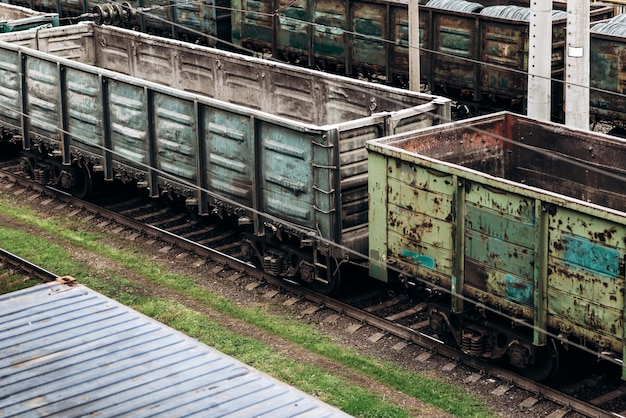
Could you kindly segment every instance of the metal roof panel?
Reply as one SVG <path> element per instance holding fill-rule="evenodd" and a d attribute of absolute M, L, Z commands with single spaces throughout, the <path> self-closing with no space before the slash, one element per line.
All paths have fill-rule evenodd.
<path fill-rule="evenodd" d="M 246 417 L 251 416 L 348 417 L 343 412 L 320 401 L 144 315 L 81 285 L 73 287 L 52 282 L 0 296 L 0 415 L 6 416 L 35 413 L 39 415 L 57 414 L 66 417 L 90 415 L 139 417 L 160 415 L 175 416 L 229 416 Z"/>

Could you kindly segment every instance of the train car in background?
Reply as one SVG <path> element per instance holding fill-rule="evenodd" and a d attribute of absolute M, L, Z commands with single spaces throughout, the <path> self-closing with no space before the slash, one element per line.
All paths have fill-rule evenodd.
<path fill-rule="evenodd" d="M 0 33 L 5 33 L 19 31 L 44 26 L 51 26 L 55 27 L 59 26 L 59 18 L 57 13 L 50 13 L 38 12 L 27 8 L 0 3 Z"/>
<path fill-rule="evenodd" d="M 0 124 L 5 137 L 23 144 L 23 169 L 36 180 L 85 197 L 92 190 L 95 175 L 136 183 L 155 197 L 167 195 L 184 203 L 200 215 L 218 214 L 247 229 L 243 250 L 266 270 L 280 277 L 299 278 L 328 293 L 340 286 L 341 265 L 367 255 L 367 140 L 437 124 L 450 119 L 449 99 L 361 81 L 113 27 L 84 24 L 33 31 L 18 32 L 0 36 L 0 69 L 10 76 L 0 78 Z"/>
<path fill-rule="evenodd" d="M 406 1 L 384 0 L 357 0 L 348 2 L 276 1 L 265 0 L 248 2 L 233 0 L 232 35 L 233 43 L 286 61 L 406 87 L 408 83 L 409 52 L 408 45 L 408 7 Z M 529 36 L 529 11 L 527 2 L 432 0 L 420 3 L 419 25 L 421 72 L 422 83 L 431 91 L 486 108 L 497 107 L 523 111 L 527 94 L 527 75 Z M 552 66 L 552 77 L 557 80 L 563 80 L 566 15 L 566 3 L 555 1 L 553 5 Z M 593 4 L 590 13 L 592 21 L 610 18 L 614 13 L 613 6 Z M 554 97 L 562 97 L 560 83 L 554 83 Z M 558 115 L 562 110 L 562 101 L 553 106 Z"/>
<path fill-rule="evenodd" d="M 624 194 L 626 143 L 623 139 L 503 112 L 405 134 L 369 141 L 370 248 L 370 275 L 382 281 L 430 291 L 429 317 L 431 327 L 438 333 L 449 332 L 467 354 L 491 360 L 506 360 L 535 379 L 549 378 L 558 367 L 560 347 L 575 344 L 597 351 L 599 357 L 614 360 L 623 366 L 626 310 L 624 302 L 626 245 L 626 198 Z M 621 376 L 626 379 L 626 367 Z"/>
<path fill-rule="evenodd" d="M 626 65 L 626 14 L 620 14 L 611 19 L 592 25 L 590 36 L 590 104 L 594 119 L 595 118 L 612 122 L 617 126 L 614 131 L 621 129 L 626 125 L 626 73 L 624 69 Z"/>
<path fill-rule="evenodd" d="M 593 5 L 594 4 L 609 4 L 614 8 L 615 12 L 615 14 L 622 14 L 626 13 L 626 0 L 592 0 Z"/>
<path fill-rule="evenodd" d="M 73 24 L 85 19 L 99 19 L 99 23 L 121 26 L 146 33 L 199 43 L 203 45 L 213 46 L 221 39 L 230 43 L 231 35 L 231 29 L 230 0 L 204 0 L 196 2 L 181 1 L 175 2 L 164 0 L 130 0 L 122 2 L 110 2 L 98 0 L 81 0 L 77 1 L 61 0 L 2 0 L 2 2 L 25 7 L 38 11 L 57 13 L 61 17 L 65 24 Z"/>

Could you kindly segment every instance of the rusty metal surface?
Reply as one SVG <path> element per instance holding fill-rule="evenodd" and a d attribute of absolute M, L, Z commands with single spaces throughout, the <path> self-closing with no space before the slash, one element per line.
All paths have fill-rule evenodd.
<path fill-rule="evenodd" d="M 180 416 L 190 415 L 273 416 L 348 417 L 345 413 L 250 367 L 216 350 L 81 285 L 70 286 L 57 283 L 49 283 L 0 296 L 0 327 L 2 331 L 0 368 L 4 374 L 0 407 L 5 415 L 31 414 L 76 417 L 95 414 L 103 417 L 141 414 Z"/>
<path fill-rule="evenodd" d="M 462 271 L 463 289 L 456 289 L 469 299 L 533 323 L 537 318 L 537 302 L 543 300 L 539 288 L 545 287 L 545 322 L 552 333 L 581 339 L 597 349 L 611 351 L 622 358 L 625 272 L 626 242 L 626 200 L 622 194 L 624 170 L 617 162 L 626 159 L 626 143 L 617 138 L 572 129 L 548 122 L 538 122 L 515 114 L 502 113 L 412 133 L 368 142 L 370 157 L 370 253 L 374 260 L 371 271 L 382 280 L 387 280 L 385 269 L 388 265 L 409 272 L 419 279 L 446 287 L 454 294 L 455 275 Z"/>

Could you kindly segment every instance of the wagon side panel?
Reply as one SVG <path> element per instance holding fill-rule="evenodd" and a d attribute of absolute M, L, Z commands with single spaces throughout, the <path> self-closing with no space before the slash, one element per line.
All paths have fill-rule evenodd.
<path fill-rule="evenodd" d="M 300 59 L 307 63 L 309 55 L 312 46 L 310 42 L 311 31 L 309 23 L 311 20 L 310 1 L 306 0 L 281 0 L 277 2 L 280 12 L 278 16 L 278 25 L 276 39 L 276 46 L 282 55 L 291 61 Z"/>
<path fill-rule="evenodd" d="M 623 318 L 624 300 L 624 262 L 626 254 L 626 226 L 603 219 L 601 211 L 595 215 L 584 214 L 570 208 L 553 206 L 550 211 L 549 253 L 548 324 L 566 335 L 572 333 L 593 342 L 606 349 L 621 351 L 624 332 Z"/>
<path fill-rule="evenodd" d="M 7 34 L 2 35 L 2 40 L 17 45 L 21 45 L 41 51 L 50 53 L 56 56 L 70 59 L 74 61 L 84 63 L 90 65 L 95 65 L 93 35 L 93 26 L 89 25 L 70 25 L 52 29 L 43 29 L 36 31 L 24 31 Z"/>
<path fill-rule="evenodd" d="M 110 135 L 117 168 L 118 172 L 123 175 L 126 171 L 137 169 L 141 172 L 147 171 L 150 164 L 149 127 L 147 90 L 142 87 L 110 79 L 108 83 L 108 94 L 107 98 L 109 105 Z"/>
<path fill-rule="evenodd" d="M 465 227 L 465 283 L 470 296 L 482 293 L 492 300 L 504 299 L 509 303 L 521 305 L 531 309 L 534 304 L 534 268 L 538 255 L 535 251 L 536 236 L 535 199 L 530 198 L 507 191 L 505 187 L 499 188 L 468 182 L 465 187 L 464 217 Z"/>
<path fill-rule="evenodd" d="M 520 99 L 526 97 L 527 83 L 527 76 L 522 72 L 528 69 L 528 40 L 529 24 L 526 22 L 480 17 L 480 30 L 482 41 L 480 61 L 484 63 L 481 72 L 481 84 L 484 92 L 499 97 L 515 98 Z"/>
<path fill-rule="evenodd" d="M 323 236 L 329 237 L 330 225 L 316 225 L 315 187 L 320 187 L 314 183 L 314 157 L 312 148 L 314 142 L 321 143 L 321 138 L 317 138 L 313 135 L 276 124 L 260 122 L 257 126 L 257 152 L 259 156 L 259 183 L 257 190 L 261 197 L 261 211 L 303 227 L 315 230 L 319 226 Z M 318 208 L 328 212 L 329 207 Z"/>
<path fill-rule="evenodd" d="M 388 61 L 386 41 L 388 36 L 387 7 L 384 3 L 355 2 L 353 6 L 352 31 L 354 32 L 352 42 L 352 61 L 355 68 L 371 69 L 377 74 L 385 74 L 387 70 L 386 66 Z"/>
<path fill-rule="evenodd" d="M 204 140 L 206 176 L 209 191 L 233 201 L 248 207 L 253 207 L 253 183 L 255 162 L 253 158 L 254 152 L 254 125 L 253 120 L 250 116 L 236 113 L 223 109 L 203 105 L 204 135 Z"/>
<path fill-rule="evenodd" d="M 266 0 L 233 0 L 232 5 L 234 12 L 231 19 L 232 25 L 232 41 L 237 45 L 257 51 L 271 53 L 273 50 L 274 28 L 274 1 Z"/>
<path fill-rule="evenodd" d="M 455 247 L 454 236 L 456 182 L 453 176 L 423 167 L 405 160 L 386 149 L 383 153 L 387 164 L 382 164 L 380 156 L 370 150 L 370 161 L 376 164 L 378 172 L 375 182 L 371 184 L 369 190 L 373 208 L 370 212 L 370 225 L 377 224 L 370 232 L 370 254 L 374 259 L 399 269 L 413 276 L 432 281 L 446 287 L 450 287 L 454 266 L 453 252 Z M 373 263 L 372 273 L 376 276 L 386 274 L 377 263 Z M 380 171 L 384 169 L 384 180 Z M 378 224 L 385 222 L 384 228 Z"/>
<path fill-rule="evenodd" d="M 91 153 L 98 157 L 104 154 L 103 106 L 101 95 L 102 86 L 101 79 L 98 74 L 71 68 L 65 68 L 65 80 L 66 92 L 65 96 L 66 122 L 66 129 L 71 136 L 72 146 L 84 153 Z"/>
<path fill-rule="evenodd" d="M 325 63 L 329 61 L 333 63 L 337 66 L 337 70 L 341 69 L 345 61 L 345 55 L 348 49 L 346 29 L 349 27 L 348 18 L 348 2 L 341 0 L 335 0 L 324 2 L 316 2 L 313 17 L 313 44 L 314 58 L 318 61 Z"/>
<path fill-rule="evenodd" d="M 590 44 L 590 107 L 599 119 L 612 120 L 626 120 L 626 100 L 623 95 L 626 91 L 626 74 L 623 70 L 626 65 L 626 37 L 604 35 L 591 32 Z"/>
<path fill-rule="evenodd" d="M 153 110 L 153 118 L 152 122 L 156 147 L 156 166 L 165 178 L 163 186 L 167 190 L 172 183 L 168 178 L 175 178 L 177 182 L 182 182 L 192 188 L 197 184 L 197 129 L 194 102 L 190 100 L 185 100 L 166 94 L 154 93 L 152 102 Z"/>
<path fill-rule="evenodd" d="M 52 146 L 57 147 L 62 133 L 59 130 L 61 118 L 60 81 L 60 68 L 56 62 L 44 60 L 33 56 L 27 56 L 24 63 L 25 79 L 25 105 L 28 115 L 28 133 L 31 139 L 35 140 L 39 139 L 52 142 Z"/>
<path fill-rule="evenodd" d="M 216 15 L 215 0 L 204 0 L 201 2 L 177 2 L 169 6 L 171 13 L 173 23 L 177 25 L 175 29 L 177 39 L 186 40 L 200 39 L 200 42 L 213 47 L 216 43 L 216 38 L 218 34 Z"/>
<path fill-rule="evenodd" d="M 475 62 L 479 59 L 478 43 L 480 39 L 476 21 L 479 17 L 469 14 L 452 13 L 451 11 L 432 9 L 430 25 L 432 31 L 427 36 L 432 36 L 430 48 L 437 53 L 430 54 L 430 59 L 426 61 L 430 66 L 420 71 L 424 73 L 432 73 L 434 88 L 455 88 L 470 94 L 479 94 L 479 81 Z"/>
<path fill-rule="evenodd" d="M 0 113 L 0 124 L 4 130 L 14 134 L 18 132 L 21 128 L 21 120 L 22 104 L 21 87 L 22 81 L 19 75 L 21 71 L 20 69 L 21 61 L 20 57 L 17 51 L 3 48 L 0 51 L 0 101 L 2 104 L 2 109 Z"/>

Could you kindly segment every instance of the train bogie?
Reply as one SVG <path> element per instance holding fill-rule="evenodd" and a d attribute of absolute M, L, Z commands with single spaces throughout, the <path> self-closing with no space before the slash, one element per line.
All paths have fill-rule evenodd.
<path fill-rule="evenodd" d="M 553 364 L 546 366 L 538 356 L 539 348 L 565 344 L 581 345 L 595 349 L 599 355 L 622 359 L 626 241 L 626 200 L 622 194 L 623 184 L 621 162 L 626 156 L 626 145 L 621 139 L 577 130 L 508 113 L 499 114 L 368 142 L 370 169 L 370 239 L 371 275 L 381 280 L 416 284 L 439 294 L 448 294 L 450 299 L 433 300 L 431 315 L 433 328 L 451 330 L 459 345 L 469 354 L 491 359 L 508 358 L 514 366 L 527 370 L 536 378 L 549 377 Z"/>
<path fill-rule="evenodd" d="M 13 64 L 7 77 L 14 108 L 0 110 L 3 127 L 21 134 L 25 149 L 25 165 L 38 174 L 57 161 L 59 166 L 76 167 L 70 178 L 86 181 L 86 173 L 101 172 L 105 179 L 131 181 L 147 189 L 154 198 L 164 194 L 179 197 L 200 215 L 218 214 L 249 226 L 246 252 L 267 264 L 266 268 L 281 277 L 299 274 L 307 280 L 321 279 L 331 291 L 338 283 L 323 271 L 331 271 L 331 265 L 367 254 L 367 140 L 440 123 L 450 117 L 450 100 L 346 78 L 116 28 L 83 24 L 67 27 L 5 35 L 0 50 Z M 44 179 L 62 187 L 52 171 Z M 10 43 L 41 49 L 37 51 Z"/>

